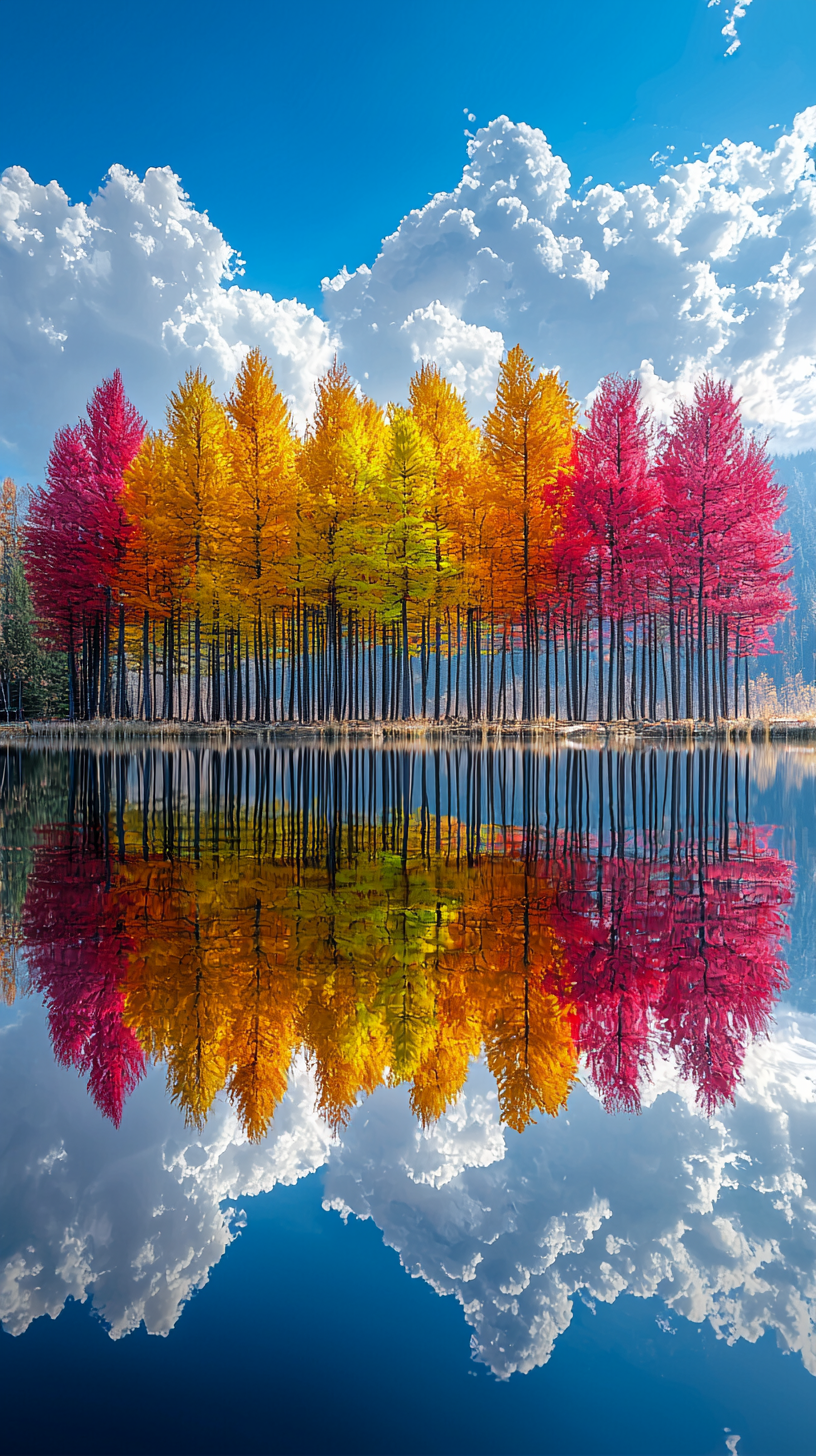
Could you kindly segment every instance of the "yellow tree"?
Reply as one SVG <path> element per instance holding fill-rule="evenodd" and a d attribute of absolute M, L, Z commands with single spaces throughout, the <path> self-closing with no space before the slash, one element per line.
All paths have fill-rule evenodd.
<path fill-rule="evenodd" d="M 223 955 L 223 921 L 219 911 L 223 894 L 215 882 L 218 871 L 176 863 L 159 864 L 131 861 L 129 866 L 139 937 L 135 949 L 130 953 L 124 1019 L 137 1036 L 147 1055 L 167 1065 L 168 1086 L 174 1102 L 183 1108 L 187 1123 L 201 1128 L 217 1094 L 226 1082 L 229 1066 L 226 1048 L 229 1024 L 231 975 L 228 958 Z"/>
<path fill-rule="evenodd" d="M 268 612 L 287 600 L 289 583 L 287 573 L 291 549 L 293 506 L 296 499 L 296 447 L 290 411 L 274 380 L 271 368 L 257 347 L 248 353 L 225 405 L 232 427 L 225 434 L 232 486 L 234 570 L 237 590 L 249 607 L 254 631 L 255 719 L 271 716 L 268 664 L 264 627 Z M 273 621 L 273 642 L 277 639 Z"/>
<path fill-rule="evenodd" d="M 494 561 L 494 573 L 503 608 L 509 617 L 522 619 L 522 717 L 528 719 L 537 713 L 538 620 L 537 603 L 549 584 L 552 548 L 562 523 L 566 502 L 560 489 L 570 457 L 577 408 L 555 372 L 535 374 L 532 360 L 518 345 L 509 351 L 501 366 L 495 407 L 484 420 L 483 435 L 485 461 L 490 474 L 489 530 Z"/>
<path fill-rule="evenodd" d="M 300 470 L 308 496 L 305 504 L 310 530 L 307 540 L 307 587 L 312 596 L 325 600 L 328 664 L 328 715 L 337 718 L 343 717 L 345 700 L 352 715 L 355 613 L 372 604 L 372 573 L 376 575 L 376 552 L 372 534 L 373 482 L 377 476 L 384 443 L 384 424 L 381 410 L 369 399 L 360 397 L 345 365 L 335 363 L 317 383 L 315 413 L 300 456 Z M 343 611 L 347 612 L 346 658 L 343 662 Z"/>
<path fill-rule="evenodd" d="M 509 857 L 497 857 L 484 864 L 471 879 L 470 925 L 478 927 L 474 948 L 474 968 L 478 967 L 483 1038 L 488 1066 L 496 1081 L 503 1120 L 519 1132 L 532 1120 L 535 1109 L 554 1115 L 565 1105 L 575 1079 L 578 1054 L 573 1033 L 573 1008 L 564 998 L 544 991 L 542 982 L 555 980 L 563 962 L 563 949 L 552 927 L 555 894 L 550 882 L 532 873 L 529 863 Z"/>
<path fill-rule="evenodd" d="M 293 1053 L 298 1044 L 297 1019 L 309 988 L 290 963 L 287 927 L 276 906 L 281 893 L 272 864 L 258 864 L 251 868 L 236 856 L 231 868 L 228 900 L 233 929 L 229 945 L 230 1018 L 225 1050 L 232 1068 L 227 1085 L 228 1095 L 250 1140 L 257 1141 L 265 1135 L 275 1110 L 286 1090 Z"/>
<path fill-rule="evenodd" d="M 415 1071 L 410 1097 L 411 1109 L 425 1127 L 436 1121 L 458 1098 L 465 1084 L 471 1059 L 477 1057 L 481 1048 L 482 1032 L 479 994 L 474 992 L 473 978 L 455 950 L 445 955 L 439 968 L 436 1002 L 436 1034 L 433 1044 Z"/>
<path fill-rule="evenodd" d="M 434 364 L 424 363 L 412 378 L 409 387 L 409 408 L 433 454 L 433 468 L 429 511 L 434 527 L 436 568 L 433 601 L 435 669 L 434 686 L 434 719 L 439 720 L 441 701 L 441 645 L 443 620 L 447 627 L 448 647 L 447 716 L 451 716 L 451 609 L 456 608 L 458 619 L 461 606 L 466 599 L 468 582 L 478 578 L 480 562 L 478 551 L 467 549 L 473 545 L 468 529 L 479 471 L 479 432 L 472 426 L 464 400 Z"/>
<path fill-rule="evenodd" d="M 389 432 L 379 493 L 385 525 L 385 613 L 399 628 L 400 649 L 394 660 L 397 678 L 395 700 L 401 699 L 402 718 L 413 717 L 413 685 L 410 648 L 411 634 L 428 602 L 433 598 L 436 579 L 436 536 L 432 507 L 435 458 L 432 446 L 412 415 L 400 407 L 392 406 L 389 411 Z"/>
<path fill-rule="evenodd" d="M 221 717 L 220 672 L 219 594 L 233 586 L 228 568 L 232 544 L 234 502 L 231 497 L 231 480 L 227 452 L 225 411 L 213 394 L 209 380 L 199 369 L 188 372 L 183 383 L 171 394 L 167 415 L 167 469 L 172 491 L 172 513 L 167 522 L 185 556 L 188 573 L 188 601 L 194 612 L 193 714 L 196 721 L 202 720 L 201 665 L 201 628 L 203 611 L 212 609 L 213 631 L 212 673 L 213 690 L 212 717 Z"/>
<path fill-rule="evenodd" d="M 180 601 L 187 574 L 185 558 L 175 533 L 165 437 L 159 432 L 146 434 L 137 455 L 124 476 L 123 507 L 131 525 L 126 556 L 122 564 L 120 590 L 125 603 L 131 631 L 140 642 L 142 669 L 142 715 L 150 720 L 159 707 L 154 701 L 151 670 L 151 629 L 172 617 Z"/>

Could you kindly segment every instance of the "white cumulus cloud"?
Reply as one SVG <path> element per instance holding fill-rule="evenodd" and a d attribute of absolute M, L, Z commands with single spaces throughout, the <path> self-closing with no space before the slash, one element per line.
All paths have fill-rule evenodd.
<path fill-rule="evenodd" d="M 43 187 L 17 167 L 0 177 L 0 452 L 13 473 L 39 479 L 55 428 L 77 416 L 99 377 L 119 366 L 131 395 L 153 424 L 162 424 L 166 394 L 187 367 L 203 364 L 220 390 L 228 387 L 247 348 L 257 343 L 268 353 L 301 427 L 311 411 L 314 382 L 337 348 L 361 386 L 381 402 L 405 398 L 408 379 L 421 361 L 433 358 L 465 393 L 477 418 L 492 402 L 501 352 L 519 341 L 543 367 L 557 367 L 583 402 L 607 371 L 636 372 L 662 416 L 705 368 L 735 380 L 750 425 L 772 434 L 777 454 L 816 447 L 816 184 L 812 154 L 816 139 L 816 107 L 811 107 L 767 146 L 724 141 L 710 151 L 666 167 L 659 179 L 625 188 L 604 184 L 574 188 L 568 167 L 539 131 L 501 116 L 472 136 L 461 181 L 400 221 L 374 261 L 324 280 L 323 320 L 300 303 L 248 290 L 236 280 L 236 255 L 207 215 L 196 210 L 169 169 L 151 169 L 143 180 L 116 166 L 92 202 L 72 204 L 56 182 Z"/>
<path fill-rule="evenodd" d="M 169 168 L 150 169 L 142 180 L 117 165 L 89 204 L 72 202 L 56 182 L 40 186 L 19 166 L 0 175 L 0 447 L 9 467 L 40 479 L 52 433 L 62 424 L 77 418 L 99 378 L 120 366 L 131 397 L 155 426 L 163 423 L 166 396 L 186 368 L 203 366 L 220 391 L 230 385 L 248 347 L 258 344 L 266 351 L 301 424 L 312 409 L 314 380 L 329 364 L 333 351 L 326 325 L 302 304 L 246 289 L 234 282 L 237 257 L 216 226 L 193 206 Z"/>
<path fill-rule="evenodd" d="M 381 395 L 400 395 L 417 358 L 438 358 L 458 373 L 477 412 L 491 402 L 499 347 L 521 342 L 543 366 L 559 367 L 579 399 L 586 399 L 606 372 L 640 372 L 652 401 L 663 413 L 703 368 L 734 378 L 751 425 L 773 432 L 777 451 L 816 445 L 816 185 L 811 153 L 816 140 L 816 108 L 809 108 L 770 148 L 724 141 L 709 153 L 669 167 L 657 181 L 622 189 L 605 184 L 574 192 L 568 168 L 539 131 L 501 116 L 469 142 L 469 161 L 458 186 L 408 215 L 385 241 L 375 263 L 324 282 L 325 313 L 356 376 L 366 376 Z"/>

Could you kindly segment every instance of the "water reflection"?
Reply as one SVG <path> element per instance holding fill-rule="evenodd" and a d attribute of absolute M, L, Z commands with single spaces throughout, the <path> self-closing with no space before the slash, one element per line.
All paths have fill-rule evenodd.
<path fill-rule="evenodd" d="M 610 1304 L 621 1296 L 658 1297 L 655 1356 L 668 1360 L 660 1331 L 707 1320 L 722 1339 L 756 1341 L 769 1330 L 816 1375 L 816 1229 L 812 1210 L 816 1176 L 816 1017 L 782 1011 L 769 1037 L 748 1049 L 736 1098 L 711 1120 L 702 1115 L 670 1062 L 657 1061 L 640 1118 L 610 1117 L 589 1088 L 576 1086 L 566 1118 L 543 1118 L 519 1136 L 502 1124 L 493 1079 L 483 1062 L 474 1063 L 458 1104 L 424 1130 L 410 1110 L 408 1089 L 378 1087 L 335 1138 L 315 1109 L 314 1073 L 299 1056 L 269 1135 L 260 1146 L 247 1141 L 229 1104 L 220 1098 L 202 1132 L 184 1129 L 182 1116 L 165 1099 L 160 1074 L 144 1078 L 118 1131 L 100 1116 L 78 1080 L 54 1063 L 40 1016 L 33 1010 L 2 1041 L 0 1092 L 8 1134 L 0 1151 L 0 1223 L 5 1233 L 0 1268 L 0 1318 L 9 1332 L 21 1335 L 40 1314 L 58 1315 L 68 1297 L 90 1297 L 115 1339 L 144 1324 L 150 1333 L 166 1334 L 175 1326 L 191 1293 L 202 1286 L 238 1231 L 245 1196 L 295 1181 L 324 1164 L 324 1203 L 339 1213 L 372 1220 L 408 1270 L 460 1304 L 475 1358 L 503 1377 L 545 1363 L 572 1319 L 574 1299 Z M 274 1306 L 267 1311 L 270 1324 L 286 1317 Z M 210 1339 L 225 1337 L 214 1323 Z"/>
<path fill-rule="evenodd" d="M 462 1102 L 424 1137 L 411 1125 L 406 1107 L 381 1088 L 355 1118 L 327 1162 L 325 1206 L 374 1221 L 410 1273 L 457 1300 L 470 1327 L 473 1355 L 502 1377 L 546 1363 L 571 1321 L 576 1297 L 593 1307 L 630 1295 L 661 1299 L 654 1333 L 659 1359 L 669 1360 L 659 1331 L 672 1335 L 684 1322 L 708 1322 L 720 1339 L 755 1341 L 771 1330 L 782 1350 L 797 1352 L 808 1370 L 816 1376 L 816 1232 L 813 1195 L 816 1188 L 816 1016 L 794 1016 L 783 1010 L 770 1037 L 749 1048 L 735 1101 L 709 1120 L 695 1106 L 692 1090 L 669 1064 L 658 1064 L 641 1118 L 609 1117 L 587 1089 L 577 1087 L 566 1118 L 546 1119 L 519 1137 L 500 1128 L 484 1067 L 474 1067 Z"/>
<path fill-rule="evenodd" d="M 7 797 L 20 804 L 27 786 L 61 781 L 65 794 L 59 816 L 49 804 L 6 933 L 23 949 L 23 986 L 45 1000 L 55 1057 L 82 1072 L 95 1103 L 115 1123 L 150 1061 L 166 1064 L 169 1090 L 190 1125 L 201 1129 L 223 1089 L 249 1139 L 263 1138 L 286 1091 L 293 1056 L 302 1049 L 313 1072 L 318 1109 L 331 1128 L 345 1125 L 359 1097 L 383 1083 L 409 1085 L 411 1110 L 426 1128 L 456 1105 L 473 1059 L 483 1051 L 504 1123 L 518 1131 L 566 1106 L 581 1064 L 607 1110 L 639 1110 L 657 1062 L 670 1055 L 706 1115 L 734 1097 L 749 1043 L 764 1032 L 786 977 L 781 951 L 793 872 L 750 818 L 750 756 L 737 749 L 627 753 L 605 750 L 293 748 L 265 745 L 224 751 L 194 748 L 126 754 L 76 752 L 54 761 L 35 755 L 7 760 Z"/>
<path fill-rule="evenodd" d="M 622 1294 L 660 1297 L 663 1323 L 708 1320 L 722 1338 L 756 1340 L 769 1329 L 816 1374 L 816 1164 L 816 1019 L 779 1007 L 794 866 L 776 851 L 773 832 L 752 821 L 757 759 L 741 749 L 621 753 L 578 748 L 544 754 L 523 749 L 382 750 L 263 746 L 233 750 L 8 756 L 3 765 L 3 984 L 25 1013 L 3 1036 L 0 1095 L 8 1132 L 0 1152 L 0 1318 L 13 1334 L 88 1293 L 115 1337 L 139 1326 L 166 1334 L 237 1233 L 242 1198 L 323 1168 L 326 1207 L 375 1222 L 408 1269 L 460 1302 L 476 1356 L 501 1377 L 545 1363 L 571 1319 L 574 1299 L 612 1302 Z"/>

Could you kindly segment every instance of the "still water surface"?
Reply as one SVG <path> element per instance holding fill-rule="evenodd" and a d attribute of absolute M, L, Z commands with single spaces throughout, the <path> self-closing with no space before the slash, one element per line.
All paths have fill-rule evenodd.
<path fill-rule="evenodd" d="M 0 1041 L 0 1306 L 3 1364 L 13 1392 L 3 1446 L 19 1452 L 812 1452 L 816 1443 L 816 984 L 813 944 L 816 753 L 808 747 L 658 751 L 480 749 L 458 745 L 423 751 L 285 746 L 99 754 L 6 753 L 1 764 L 5 1013 Z"/>

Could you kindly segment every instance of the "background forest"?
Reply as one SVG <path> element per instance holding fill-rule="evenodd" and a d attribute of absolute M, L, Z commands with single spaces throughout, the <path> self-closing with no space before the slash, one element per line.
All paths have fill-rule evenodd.
<path fill-rule="evenodd" d="M 791 568 L 794 606 L 774 634 L 777 653 L 764 666 L 778 682 L 801 673 L 806 683 L 816 683 L 816 451 L 809 451 L 795 456 L 779 457 L 774 462 L 778 477 L 787 489 L 786 508 L 782 523 L 790 533 L 792 549 Z"/>

